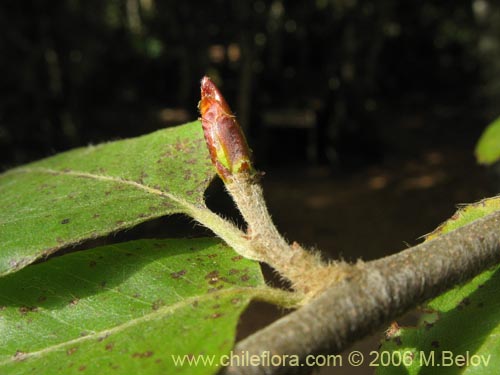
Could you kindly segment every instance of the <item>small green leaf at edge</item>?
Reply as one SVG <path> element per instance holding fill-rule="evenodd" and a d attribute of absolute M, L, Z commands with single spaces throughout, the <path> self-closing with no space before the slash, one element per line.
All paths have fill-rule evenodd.
<path fill-rule="evenodd" d="M 379 350 L 381 360 L 383 355 L 390 360 L 377 368 L 377 375 L 404 375 L 441 374 L 475 374 L 482 375 L 491 374 L 500 367 L 500 305 L 500 265 L 482 273 L 467 283 L 449 290 L 426 304 L 428 314 L 422 317 L 421 321 L 417 327 L 404 327 L 390 333 Z M 426 237 L 426 241 L 470 223 L 500 209 L 500 197 L 493 197 L 463 207 L 451 218 Z"/>
<path fill-rule="evenodd" d="M 0 279 L 0 320 L 2 327 L 0 350 L 0 374 L 35 374 L 39 375 L 68 374 L 165 374 L 174 372 L 181 374 L 212 374 L 218 371 L 217 364 L 220 356 L 229 352 L 234 343 L 236 326 L 239 316 L 253 297 L 272 294 L 272 290 L 266 287 L 258 263 L 243 258 L 216 239 L 140 240 L 73 253 L 31 266 Z M 184 360 L 184 366 L 176 366 L 173 357 Z M 188 359 L 201 361 L 196 365 L 188 365 Z"/>
<path fill-rule="evenodd" d="M 185 125 L 166 129 L 135 138 L 76 149 L 8 171 L 0 176 L 0 276 L 16 271 L 38 259 L 70 245 L 118 231 L 161 216 L 205 209 L 202 195 L 215 174 L 209 158 L 200 123 L 196 121 Z"/>
<path fill-rule="evenodd" d="M 490 165 L 500 160 L 500 117 L 497 119 L 487 127 L 481 136 L 476 146 L 475 152 L 477 160 L 480 164 Z"/>

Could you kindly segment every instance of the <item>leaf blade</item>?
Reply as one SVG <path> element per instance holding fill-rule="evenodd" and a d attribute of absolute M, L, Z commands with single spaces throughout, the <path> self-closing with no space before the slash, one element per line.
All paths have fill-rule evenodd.
<path fill-rule="evenodd" d="M 232 250 L 213 239 L 192 240 L 141 240 L 74 253 L 31 266 L 19 272 L 0 279 L 0 315 L 3 325 L 0 349 L 0 372 L 22 374 L 35 370 L 37 374 L 79 373 L 81 367 L 90 373 L 129 373 L 154 374 L 167 373 L 172 367 L 172 355 L 203 354 L 219 356 L 230 349 L 234 341 L 237 319 L 253 296 L 267 293 L 258 264 L 237 256 Z M 187 366 L 179 369 L 181 373 L 207 373 L 207 368 L 195 368 Z M 214 364 L 212 373 L 218 369 Z"/>
<path fill-rule="evenodd" d="M 495 197 L 487 198 L 475 203 L 464 205 L 458 209 L 456 213 L 449 219 L 440 225 L 432 232 L 425 236 L 425 240 L 428 241 L 436 237 L 468 224 L 476 220 L 500 210 L 500 195 Z"/>
<path fill-rule="evenodd" d="M 487 127 L 481 136 L 476 146 L 475 152 L 477 161 L 481 164 L 490 165 L 500 160 L 500 117 L 492 123 Z"/>
<path fill-rule="evenodd" d="M 467 283 L 457 286 L 435 298 L 427 303 L 428 314 L 423 316 L 416 327 L 405 327 L 392 332 L 379 349 L 380 353 L 389 352 L 393 358 L 408 358 L 407 362 L 397 366 L 391 364 L 377 368 L 377 375 L 385 375 L 434 373 L 439 366 L 439 373 L 448 374 L 490 374 L 492 370 L 500 366 L 500 358 L 492 353 L 500 353 L 500 265 L 480 274 Z M 424 239 L 428 241 L 495 212 L 500 209 L 500 197 L 493 197 L 461 207 L 453 216 Z M 470 358 L 474 356 L 473 362 L 465 362 L 461 358 Z M 460 362 L 454 362 L 458 358 Z"/>
<path fill-rule="evenodd" d="M 0 219 L 0 275 L 4 275 L 22 268 L 40 257 L 54 252 L 63 247 L 129 227 L 156 217 L 174 213 L 186 213 L 194 209 L 204 209 L 203 193 L 215 174 L 211 165 L 206 148 L 202 147 L 204 140 L 199 122 L 194 122 L 179 127 L 162 130 L 140 137 L 72 150 L 7 172 L 0 176 L 0 205 L 2 212 Z"/>

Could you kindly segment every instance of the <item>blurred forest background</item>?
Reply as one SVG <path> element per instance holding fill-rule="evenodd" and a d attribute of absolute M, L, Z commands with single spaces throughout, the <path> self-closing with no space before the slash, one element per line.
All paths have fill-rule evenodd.
<path fill-rule="evenodd" d="M 0 166 L 4 168 L 80 145 L 141 134 L 154 129 L 195 119 L 200 77 L 207 73 L 218 82 L 251 138 L 258 159 L 264 162 L 305 162 L 328 163 L 335 167 L 356 166 L 381 160 L 391 143 L 385 138 L 387 118 L 420 111 L 437 111 L 449 118 L 480 113 L 485 116 L 462 126 L 473 128 L 476 136 L 494 114 L 500 94 L 500 4 L 489 0 L 420 1 L 372 0 L 317 0 L 305 1 L 265 0 L 195 2 L 168 0 L 37 0 L 31 1 L 5 1 L 0 3 L 0 63 L 2 75 L 0 82 Z M 451 139 L 458 131 L 448 131 Z"/>
<path fill-rule="evenodd" d="M 135 136 L 196 119 L 200 77 L 207 74 L 217 82 L 246 131 L 259 168 L 269 173 L 263 180 L 278 225 L 297 239 L 350 257 L 367 256 L 363 240 L 373 235 L 373 254 L 385 252 L 425 233 L 452 214 L 457 203 L 473 201 L 497 192 L 483 169 L 474 162 L 474 145 L 485 126 L 500 113 L 500 3 L 490 0 L 313 0 L 305 1 L 265 0 L 191 2 L 171 0 L 36 0 L 0 2 L 0 170 L 79 146 Z M 217 208 L 231 214 L 232 204 L 219 196 L 220 186 L 207 194 Z M 361 228 L 369 231 L 362 236 L 355 232 Z"/>
<path fill-rule="evenodd" d="M 452 215 L 457 204 L 474 201 L 498 192 L 485 170 L 474 161 L 474 145 L 485 126 L 500 114 L 500 2 L 491 0 L 322 0 L 295 1 L 279 0 L 216 0 L 197 2 L 169 0 L 35 0 L 0 2 L 0 171 L 5 169 L 78 146 L 135 136 L 196 119 L 200 77 L 208 73 L 218 84 L 247 132 L 259 168 L 267 172 L 263 182 L 272 215 L 287 238 L 323 249 L 326 256 L 371 259 L 405 247 Z M 142 225 L 124 234 L 117 234 L 114 240 L 148 236 L 190 235 L 194 225 L 187 219 L 173 217 Z M 225 214 L 238 217 L 219 183 L 207 192 L 208 204 Z M 261 306 L 251 310 L 242 327 L 242 335 L 277 317 Z M 338 368 L 336 373 L 372 373 L 371 369 Z M 378 337 L 358 345 L 375 350 Z"/>

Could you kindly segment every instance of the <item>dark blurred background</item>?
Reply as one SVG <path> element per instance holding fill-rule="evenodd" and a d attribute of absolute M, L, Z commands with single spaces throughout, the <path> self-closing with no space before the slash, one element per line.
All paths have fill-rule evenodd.
<path fill-rule="evenodd" d="M 41 0 L 37 1 L 5 1 L 0 4 L 0 51 L 1 59 L 0 136 L 1 164 L 4 168 L 80 145 L 141 134 L 162 127 L 195 119 L 200 77 L 207 73 L 219 84 L 249 135 L 258 161 L 263 164 L 276 163 L 328 164 L 334 168 L 347 171 L 382 161 L 387 154 L 407 146 L 392 142 L 396 137 L 390 123 L 402 120 L 406 126 L 417 127 L 418 117 L 428 126 L 428 115 L 441 117 L 429 129 L 428 147 L 438 135 L 453 141 L 465 132 L 475 137 L 494 113 L 487 113 L 488 105 L 494 105 L 500 93 L 499 5 L 490 0 L 418 1 L 375 0 L 255 1 L 208 1 L 204 2 L 143 0 Z"/>
<path fill-rule="evenodd" d="M 474 201 L 497 192 L 484 168 L 475 165 L 473 148 L 483 128 L 500 113 L 500 3 L 492 0 L 310 0 L 306 1 L 264 0 L 231 1 L 217 0 L 199 2 L 159 0 L 0 1 L 0 170 L 79 146 L 138 135 L 196 119 L 200 77 L 208 73 L 218 84 L 247 132 L 259 169 L 267 171 L 263 183 L 271 211 L 280 229 L 291 239 L 322 249 L 327 257 L 373 259 L 415 243 L 454 212 L 456 204 Z M 128 231 L 125 238 L 192 233 L 192 223 L 181 218 L 169 218 Z M 237 215 L 219 183 L 214 184 L 206 195 L 211 207 L 228 215 Z M 250 328 L 261 310 L 256 309 L 244 327 Z M 260 315 L 260 325 L 273 316 L 266 313 Z"/>

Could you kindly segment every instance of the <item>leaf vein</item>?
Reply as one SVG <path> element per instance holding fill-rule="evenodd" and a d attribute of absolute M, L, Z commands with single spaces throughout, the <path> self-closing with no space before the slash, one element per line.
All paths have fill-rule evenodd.
<path fill-rule="evenodd" d="M 77 344 L 97 338 L 102 337 L 106 337 L 112 334 L 123 331 L 130 327 L 146 322 L 161 318 L 170 314 L 181 308 L 188 306 L 195 301 L 211 300 L 218 296 L 221 296 L 234 294 L 240 296 L 246 294 L 249 298 L 261 295 L 266 295 L 270 290 L 266 287 L 242 287 L 238 288 L 233 288 L 222 290 L 208 294 L 192 296 L 169 306 L 164 306 L 150 313 L 128 321 L 108 329 L 104 330 L 63 342 L 55 344 L 37 351 L 23 353 L 21 358 L 12 356 L 0 362 L 0 367 L 21 360 L 25 360 L 30 358 L 41 357 L 48 353 L 60 350 L 68 346 Z"/>

